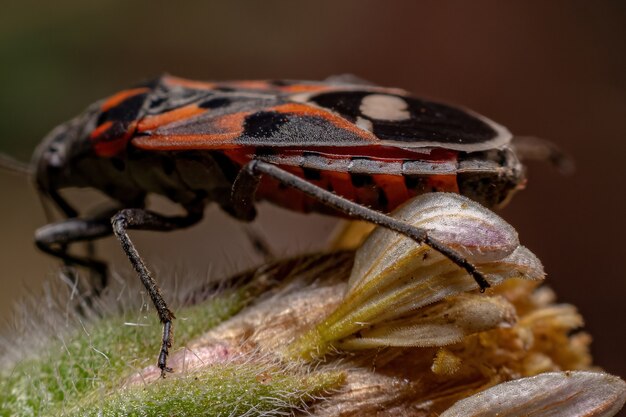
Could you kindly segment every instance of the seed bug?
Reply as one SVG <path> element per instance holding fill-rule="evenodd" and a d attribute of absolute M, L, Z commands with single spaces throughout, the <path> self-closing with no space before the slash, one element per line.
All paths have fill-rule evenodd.
<path fill-rule="evenodd" d="M 272 81 L 197 82 L 165 75 L 155 80 L 121 92 L 89 106 L 81 115 L 53 130 L 38 147 L 33 158 L 36 186 L 43 197 L 54 202 L 67 219 L 41 227 L 34 235 L 38 248 L 73 265 L 85 266 L 98 272 L 106 286 L 106 263 L 91 257 L 69 253 L 70 244 L 115 235 L 151 298 L 164 328 L 158 362 L 163 375 L 168 371 L 167 358 L 171 346 L 173 314 L 127 232 L 133 229 L 168 231 L 189 227 L 202 220 L 205 205 L 213 201 L 235 218 L 248 222 L 255 218 L 254 201 L 263 200 L 300 212 L 314 211 L 365 220 L 403 234 L 443 254 L 474 278 L 482 290 L 490 286 L 484 276 L 458 252 L 429 236 L 427 231 L 396 220 L 386 214 L 415 195 L 436 191 L 459 192 L 489 207 L 502 206 L 524 183 L 524 170 L 511 143 L 512 136 L 506 128 L 474 112 L 414 97 L 404 91 L 337 78 L 320 82 Z M 91 187 L 102 191 L 117 204 L 115 210 L 90 217 L 83 216 L 58 192 L 66 187 Z M 167 216 L 145 209 L 146 196 L 152 193 L 164 196 L 185 208 L 186 216 Z"/>

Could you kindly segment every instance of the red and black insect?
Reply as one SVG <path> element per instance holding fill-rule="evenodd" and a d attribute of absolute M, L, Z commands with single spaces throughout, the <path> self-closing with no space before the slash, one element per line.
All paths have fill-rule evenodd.
<path fill-rule="evenodd" d="M 477 113 L 413 97 L 402 90 L 385 88 L 335 78 L 323 82 L 267 81 L 199 82 L 164 76 L 154 81 L 119 93 L 88 107 L 82 115 L 56 128 L 44 140 L 35 153 L 36 183 L 41 194 L 53 200 L 68 219 L 42 227 L 35 233 L 38 247 L 70 264 L 83 265 L 99 271 L 105 286 L 106 266 L 101 261 L 69 253 L 70 243 L 92 240 L 112 234 L 117 237 L 155 305 L 164 328 L 158 367 L 167 372 L 166 360 L 171 343 L 172 314 L 146 266 L 128 236 L 128 229 L 168 231 L 188 227 L 201 220 L 205 206 L 212 201 L 239 220 L 250 221 L 255 217 L 254 200 L 265 200 L 300 212 L 319 211 L 366 220 L 404 234 L 439 251 L 473 276 L 482 289 L 490 286 L 484 276 L 459 253 L 429 236 L 426 231 L 409 225 L 384 214 L 416 195 L 434 191 L 460 192 L 490 207 L 502 205 L 524 182 L 523 169 L 511 145 L 511 134 L 503 127 Z M 58 191 L 65 187 L 92 187 L 100 190 L 117 203 L 115 210 L 85 219 Z M 147 194 L 158 193 L 183 206 L 186 216 L 165 216 L 144 209 Z"/>

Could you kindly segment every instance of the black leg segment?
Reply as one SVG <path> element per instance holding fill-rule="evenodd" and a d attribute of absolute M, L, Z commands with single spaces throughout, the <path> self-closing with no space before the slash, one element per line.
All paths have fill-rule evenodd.
<path fill-rule="evenodd" d="M 161 376 L 164 377 L 166 372 L 172 372 L 171 368 L 167 368 L 167 358 L 172 342 L 173 335 L 172 322 L 175 317 L 165 301 L 156 282 L 150 273 L 127 233 L 128 229 L 163 231 L 168 231 L 188 227 L 200 221 L 203 213 L 201 209 L 190 211 L 187 216 L 164 216 L 142 209 L 123 209 L 110 219 L 113 231 L 147 291 L 157 311 L 160 320 L 163 325 L 163 332 L 161 346 L 157 364 L 161 370 Z"/>
<path fill-rule="evenodd" d="M 61 259 L 68 266 L 77 265 L 89 268 L 96 276 L 97 283 L 93 283 L 96 294 L 107 286 L 107 267 L 105 263 L 94 258 L 93 250 L 88 250 L 88 255 L 83 257 L 81 256 L 73 255 L 68 252 L 71 243 L 83 241 L 90 241 L 113 234 L 109 218 L 106 218 L 98 218 L 86 219 L 72 218 L 44 226 L 38 229 L 35 234 L 35 243 L 38 248 L 44 252 Z"/>
<path fill-rule="evenodd" d="M 466 259 L 463 255 L 428 235 L 427 231 L 413 226 L 380 212 L 367 208 L 319 187 L 270 163 L 257 160 L 253 160 L 243 167 L 233 187 L 233 203 L 243 216 L 250 212 L 250 207 L 253 207 L 254 193 L 262 175 L 268 175 L 288 186 L 296 189 L 335 209 L 344 213 L 351 217 L 373 223 L 405 235 L 419 243 L 425 244 L 439 252 L 470 274 L 480 287 L 481 292 L 490 286 L 484 275 L 477 270 L 475 266 Z"/>

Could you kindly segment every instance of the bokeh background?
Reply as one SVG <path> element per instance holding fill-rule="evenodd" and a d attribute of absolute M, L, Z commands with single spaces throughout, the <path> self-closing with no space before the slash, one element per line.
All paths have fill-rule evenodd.
<path fill-rule="evenodd" d="M 564 178 L 548 165 L 530 164 L 528 185 L 501 214 L 519 230 L 522 242 L 541 258 L 560 300 L 578 305 L 594 338 L 593 350 L 597 364 L 618 375 L 626 376 L 626 243 L 626 123 L 626 3 L 621 1 L 536 1 L 514 2 L 488 1 L 275 1 L 156 1 L 2 0 L 0 19 L 0 151 L 27 161 L 35 145 L 52 127 L 80 112 L 89 103 L 138 81 L 165 72 L 194 79 L 225 79 L 270 78 L 321 79 L 333 74 L 352 73 L 382 85 L 402 87 L 417 94 L 467 106 L 509 127 L 515 133 L 550 138 L 574 157 L 578 166 L 575 175 Z M 12 305 L 26 295 L 38 296 L 45 280 L 53 279 L 57 264 L 33 249 L 32 232 L 46 221 L 29 180 L 0 171 L 0 322 L 9 322 Z M 210 208 L 208 219 L 195 229 L 164 235 L 136 232 L 138 248 L 159 269 L 186 281 L 222 276 L 260 261 L 248 247 L 239 224 Z M 322 248 L 336 221 L 318 216 L 303 216 L 263 206 L 258 226 L 281 254 L 294 253 Z M 99 252 L 116 266 L 122 276 L 133 279 L 117 245 L 110 238 L 99 245 Z"/>

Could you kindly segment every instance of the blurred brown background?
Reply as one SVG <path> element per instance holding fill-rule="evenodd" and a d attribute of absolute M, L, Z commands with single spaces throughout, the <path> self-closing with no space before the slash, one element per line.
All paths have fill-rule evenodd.
<path fill-rule="evenodd" d="M 284 78 L 320 79 L 332 74 L 351 73 L 383 85 L 403 87 L 418 94 L 460 104 L 484 113 L 519 134 L 531 134 L 551 139 L 574 156 L 578 167 L 576 175 L 564 178 L 549 166 L 531 164 L 528 189 L 517 196 L 501 214 L 519 229 L 522 242 L 541 258 L 560 299 L 578 305 L 594 338 L 593 348 L 597 364 L 612 372 L 626 377 L 626 276 L 625 212 L 626 170 L 626 3 L 618 1 L 536 1 L 514 2 L 486 1 L 275 1 L 187 2 L 145 1 L 2 1 L 0 26 L 0 150 L 26 160 L 42 136 L 55 125 L 79 113 L 88 103 L 144 79 L 166 72 L 194 79 Z M 0 318 L 8 321 L 11 304 L 27 293 L 39 293 L 43 279 L 52 277 L 57 263 L 36 252 L 32 245 L 32 231 L 46 221 L 28 180 L 0 172 L 1 267 Z M 222 275 L 258 261 L 243 240 L 239 225 L 212 209 L 210 219 L 192 230 L 166 235 L 137 233 L 139 247 L 153 264 L 184 279 Z M 334 225 L 333 219 L 293 214 L 264 206 L 259 225 L 282 254 L 321 248 Z M 133 280 L 115 243 L 108 239 L 99 250 Z"/>

